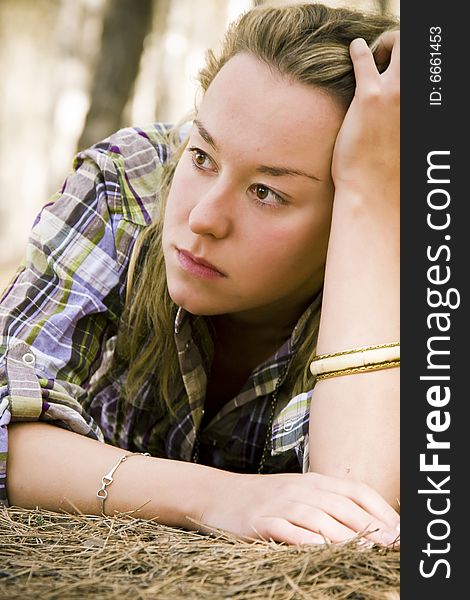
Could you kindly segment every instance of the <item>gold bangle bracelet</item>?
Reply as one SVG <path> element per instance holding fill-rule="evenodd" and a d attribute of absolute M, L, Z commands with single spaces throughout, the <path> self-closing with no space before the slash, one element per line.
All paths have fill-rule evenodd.
<path fill-rule="evenodd" d="M 316 376 L 316 380 L 321 380 L 335 377 L 340 376 L 360 373 L 369 371 L 373 371 L 390 368 L 396 367 L 400 367 L 400 361 L 398 360 L 396 361 L 391 361 L 363 366 L 328 372 L 325 372 Z"/>
<path fill-rule="evenodd" d="M 318 378 L 327 373 L 347 374 L 398 366 L 400 361 L 400 346 L 399 342 L 394 342 L 386 344 L 356 348 L 335 353 L 320 355 L 314 358 L 310 365 L 310 370 L 312 374 Z"/>

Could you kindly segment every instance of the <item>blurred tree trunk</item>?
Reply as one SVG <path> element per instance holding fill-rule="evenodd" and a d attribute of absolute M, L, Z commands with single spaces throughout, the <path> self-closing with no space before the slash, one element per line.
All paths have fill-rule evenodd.
<path fill-rule="evenodd" d="M 376 0 L 377 6 L 381 14 L 387 14 L 389 11 L 389 0 Z"/>
<path fill-rule="evenodd" d="M 159 83 L 155 101 L 156 108 L 155 112 L 157 120 L 177 122 L 194 107 L 194 101 L 188 105 L 187 99 L 197 94 L 198 86 L 196 82 L 197 72 L 204 63 L 204 57 L 208 48 L 216 48 L 224 34 L 227 23 L 229 0 L 205 0 L 196 4 L 191 0 L 170 0 L 165 34 L 167 34 L 165 47 L 158 71 L 158 79 Z M 170 113 L 174 116 L 167 118 Z"/>
<path fill-rule="evenodd" d="M 130 95 L 137 76 L 145 38 L 152 23 L 153 0 L 110 0 L 104 19 L 101 50 L 94 76 L 91 92 L 91 102 L 82 134 L 78 143 L 78 149 L 83 149 L 106 137 L 121 127 L 123 110 Z"/>
<path fill-rule="evenodd" d="M 165 92 L 166 85 L 164 85 L 165 79 L 165 46 L 164 44 L 165 36 L 171 28 L 169 21 L 171 6 L 171 0 L 158 0 L 154 8 L 155 14 L 152 34 L 154 46 L 157 50 L 157 60 L 154 65 L 154 76 L 156 85 L 155 90 L 155 115 L 158 114 L 158 105 Z"/>

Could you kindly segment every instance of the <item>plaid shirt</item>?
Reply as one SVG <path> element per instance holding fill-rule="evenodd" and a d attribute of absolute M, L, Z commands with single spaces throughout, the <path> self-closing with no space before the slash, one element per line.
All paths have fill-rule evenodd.
<path fill-rule="evenodd" d="M 196 341 L 209 334 L 204 317 L 195 317 L 180 308 L 177 312 L 174 335 L 180 363 L 181 379 L 174 396 L 174 416 L 166 408 L 151 377 L 143 388 L 141 396 L 132 405 L 124 401 L 122 391 L 127 372 L 126 366 L 109 374 L 125 300 L 128 263 L 135 241 L 140 232 L 151 223 L 159 200 L 156 192 L 163 167 L 169 156 L 168 125 L 156 124 L 144 129 L 134 128 L 124 129 L 76 156 L 72 172 L 61 189 L 41 211 L 33 225 L 24 262 L 3 295 L 0 305 L 0 502 L 8 504 L 6 493 L 7 426 L 10 421 L 44 421 L 134 452 L 149 452 L 154 456 L 191 461 L 197 431 L 200 439 L 200 461 L 216 467 L 243 472 L 256 472 L 266 439 L 271 407 L 271 396 L 286 365 L 295 354 L 310 320 L 319 307 L 320 297 L 302 315 L 291 336 L 273 356 L 255 369 L 238 395 L 230 401 L 200 430 L 210 357 L 204 356 Z M 264 473 L 308 470 L 308 421 L 311 390 L 292 399 L 288 389 L 281 385 L 271 435 L 271 453 L 266 459 Z"/>

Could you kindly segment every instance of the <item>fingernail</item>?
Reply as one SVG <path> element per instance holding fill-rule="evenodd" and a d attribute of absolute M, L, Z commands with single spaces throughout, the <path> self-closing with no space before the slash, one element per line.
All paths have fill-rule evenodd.
<path fill-rule="evenodd" d="M 400 533 L 400 523 L 398 523 L 396 527 L 396 531 L 397 531 L 399 535 Z"/>
<path fill-rule="evenodd" d="M 362 549 L 370 549 L 374 546 L 374 542 L 370 540 L 364 539 L 366 538 L 361 538 L 361 539 L 357 541 L 357 546 Z"/>
<path fill-rule="evenodd" d="M 397 538 L 397 534 L 396 532 L 384 531 L 381 535 L 381 540 L 383 544 L 388 545 L 394 543 Z"/>

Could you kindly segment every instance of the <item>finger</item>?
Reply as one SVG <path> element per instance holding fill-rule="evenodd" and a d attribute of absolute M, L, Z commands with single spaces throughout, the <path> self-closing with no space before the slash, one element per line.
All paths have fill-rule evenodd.
<path fill-rule="evenodd" d="M 379 75 L 372 52 L 366 42 L 363 38 L 356 38 L 351 43 L 349 49 L 354 71 L 357 87 L 364 85 L 366 81 L 369 81 Z"/>
<path fill-rule="evenodd" d="M 312 473 L 306 475 L 311 475 L 315 493 L 319 489 L 329 492 L 333 492 L 342 496 L 349 498 L 361 507 L 374 518 L 385 524 L 390 531 L 394 531 L 399 524 L 400 518 L 398 514 L 388 502 L 374 489 L 364 483 L 337 477 L 333 477 Z"/>
<path fill-rule="evenodd" d="M 394 542 L 399 534 L 396 528 L 389 528 L 384 522 L 379 520 L 349 498 L 344 496 L 328 492 L 317 494 L 316 501 L 317 506 L 329 515 L 349 528 L 356 534 L 367 534 L 366 537 L 378 544 L 387 545 Z"/>
<path fill-rule="evenodd" d="M 357 532 L 341 522 L 337 520 L 336 515 L 331 515 L 327 512 L 317 508 L 313 508 L 309 505 L 302 505 L 298 504 L 288 517 L 289 522 L 301 528 L 320 533 L 321 535 L 335 543 L 342 542 L 354 538 L 357 534 Z M 381 544 L 380 537 L 376 535 L 374 541 Z"/>
<path fill-rule="evenodd" d="M 252 527 L 257 537 L 268 541 L 273 540 L 277 542 L 284 542 L 293 545 L 315 544 L 316 545 L 330 543 L 329 539 L 321 534 L 310 531 L 302 527 L 296 525 L 279 517 L 265 517 L 260 519 L 256 526 Z"/>
<path fill-rule="evenodd" d="M 381 522 L 385 524 L 388 529 L 393 532 L 396 531 L 400 523 L 400 516 L 392 506 L 377 492 L 368 486 L 365 486 L 358 490 L 353 495 L 349 497 L 366 511 Z"/>
<path fill-rule="evenodd" d="M 380 71 L 384 71 L 386 67 L 387 72 L 392 72 L 399 77 L 400 71 L 400 31 L 398 30 L 384 32 L 377 40 L 373 53 L 375 60 Z"/>

